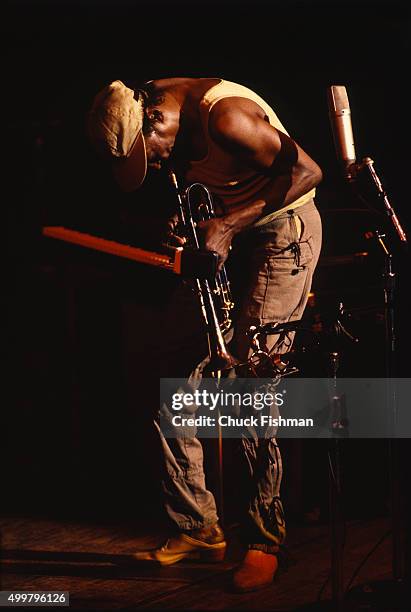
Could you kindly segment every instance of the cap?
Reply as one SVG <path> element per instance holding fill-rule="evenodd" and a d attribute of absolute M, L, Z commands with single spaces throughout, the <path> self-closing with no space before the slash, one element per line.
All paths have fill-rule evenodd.
<path fill-rule="evenodd" d="M 112 82 L 99 92 L 95 98 L 88 117 L 88 131 L 91 142 L 97 151 L 106 158 L 112 161 L 113 174 L 123 191 L 132 191 L 140 187 L 146 175 L 147 165 L 145 142 L 142 131 L 144 115 L 142 93 L 136 98 L 137 94 L 121 81 L 117 80 Z"/>

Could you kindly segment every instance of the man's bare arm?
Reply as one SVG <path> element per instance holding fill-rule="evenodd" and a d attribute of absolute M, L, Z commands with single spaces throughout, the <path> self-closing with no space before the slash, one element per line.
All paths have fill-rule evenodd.
<path fill-rule="evenodd" d="M 320 168 L 303 150 L 295 141 L 269 124 L 264 118 L 264 112 L 257 104 L 244 98 L 226 98 L 216 104 L 211 113 L 209 127 L 211 137 L 222 147 L 247 166 L 271 179 L 266 189 L 260 193 L 255 202 L 248 203 L 250 223 L 263 216 L 290 204 L 309 191 L 321 181 L 322 175 Z M 235 223 L 236 214 L 232 212 L 232 219 Z"/>
<path fill-rule="evenodd" d="M 260 192 L 255 200 L 236 208 L 221 218 L 209 222 L 204 226 L 206 247 L 219 252 L 223 257 L 233 236 L 252 225 L 258 219 L 293 202 L 317 185 L 323 177 L 320 168 L 290 137 L 274 128 L 265 120 L 263 110 L 252 101 L 242 98 L 228 98 L 217 103 L 210 114 L 209 128 L 210 134 L 214 141 L 245 165 L 266 176 L 270 179 L 266 188 Z"/>

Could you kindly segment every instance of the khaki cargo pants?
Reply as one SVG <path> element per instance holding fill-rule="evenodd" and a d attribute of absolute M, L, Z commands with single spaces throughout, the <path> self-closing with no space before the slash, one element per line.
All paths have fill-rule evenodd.
<path fill-rule="evenodd" d="M 293 211 L 288 211 L 270 223 L 243 234 L 233 250 L 233 266 L 237 248 L 242 254 L 240 275 L 244 282 L 242 297 L 230 350 L 242 360 L 248 355 L 249 345 L 246 333 L 250 325 L 297 320 L 301 318 L 306 305 L 321 246 L 321 220 L 315 205 L 312 201 Z M 284 513 L 280 499 L 280 488 L 282 473 L 281 455 L 271 430 L 264 434 L 248 431 L 237 440 L 235 471 L 240 471 L 239 504 L 241 511 L 242 536 L 248 547 L 277 553 L 285 537 Z M 213 524 L 218 520 L 214 495 L 207 489 L 203 466 L 203 450 L 194 428 L 188 437 L 165 438 L 157 423 L 163 454 L 163 480 L 162 485 L 167 513 L 180 530 L 190 530 Z M 200 359 L 205 355 L 204 334 L 195 295 L 184 289 L 177 291 L 165 317 L 162 337 L 167 339 L 160 349 L 162 375 L 168 377 L 190 376 L 195 379 L 199 377 L 206 361 Z M 293 335 L 267 336 L 267 347 L 281 354 L 291 349 Z M 166 418 L 171 412 L 163 405 L 161 418 Z M 201 363 L 193 372 L 192 363 Z"/>

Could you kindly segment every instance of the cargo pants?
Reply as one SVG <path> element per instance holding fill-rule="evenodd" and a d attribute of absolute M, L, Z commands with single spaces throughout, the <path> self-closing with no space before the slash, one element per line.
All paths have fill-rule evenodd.
<path fill-rule="evenodd" d="M 314 202 L 310 201 L 297 209 L 288 211 L 267 224 L 244 233 L 233 248 L 232 267 L 236 265 L 235 250 L 244 258 L 239 264 L 243 285 L 233 339 L 229 346 L 232 353 L 243 361 L 249 352 L 249 341 L 246 334 L 249 326 L 274 322 L 286 322 L 300 319 L 305 309 L 321 247 L 321 219 Z M 236 471 L 241 470 L 239 500 L 242 539 L 248 547 L 274 553 L 278 552 L 285 538 L 285 519 L 280 497 L 282 470 L 281 456 L 272 428 L 262 433 L 249 429 L 236 440 Z M 156 421 L 163 457 L 162 489 L 167 514 L 179 530 L 186 531 L 214 524 L 218 519 L 214 496 L 207 488 L 203 465 L 203 449 L 200 441 L 195 435 L 195 427 L 186 437 L 165 437 Z M 176 292 L 168 307 L 163 323 L 162 339 L 167 338 L 157 352 L 159 370 L 163 377 L 186 377 L 197 386 L 207 361 L 204 357 L 207 353 L 202 322 L 196 296 L 184 287 Z M 267 348 L 281 354 L 290 350 L 293 340 L 293 333 L 267 336 Z M 170 417 L 169 407 L 163 405 L 160 410 L 162 419 Z M 200 364 L 193 369 L 193 363 Z"/>

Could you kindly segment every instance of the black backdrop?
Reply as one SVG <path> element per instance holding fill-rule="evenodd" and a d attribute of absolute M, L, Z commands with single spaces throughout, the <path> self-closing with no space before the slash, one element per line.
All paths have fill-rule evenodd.
<path fill-rule="evenodd" d="M 149 328 L 174 281 L 164 275 L 137 268 L 119 270 L 109 261 L 82 260 L 44 244 L 40 235 L 41 225 L 56 223 L 110 237 L 144 243 L 149 214 L 143 204 L 154 202 L 166 215 L 172 205 L 165 184 L 149 179 L 141 193 L 121 195 L 88 148 L 84 133 L 84 116 L 97 89 L 114 78 L 144 80 L 169 76 L 219 76 L 248 85 L 269 100 L 292 135 L 322 167 L 325 177 L 316 197 L 325 223 L 324 255 L 353 253 L 370 224 L 369 217 L 359 223 L 346 209 L 359 208 L 339 174 L 329 125 L 325 91 L 330 84 L 345 84 L 349 95 L 358 157 L 370 155 L 406 228 L 410 226 L 407 141 L 409 105 L 407 92 L 410 26 L 407 2 L 360 2 L 235 1 L 147 2 L 89 0 L 81 2 L 9 2 L 6 32 L 9 36 L 4 94 L 9 131 L 4 150 L 10 165 L 3 184 L 9 187 L 7 199 L 9 262 L 13 280 L 6 285 L 9 309 L 6 330 L 12 342 L 3 345 L 11 368 L 11 394 L 4 406 L 10 433 L 3 447 L 6 468 L 4 476 L 10 491 L 6 506 L 17 509 L 61 507 L 82 510 L 96 507 L 124 511 L 140 500 L 137 460 L 147 461 L 143 440 L 136 445 L 138 422 L 135 417 L 145 373 L 144 347 L 150 340 Z M 408 376 L 408 307 L 405 296 L 409 270 L 400 257 L 402 374 Z M 334 281 L 322 270 L 320 290 Z M 366 334 L 381 344 L 381 327 Z M 378 293 L 376 276 L 364 283 Z M 338 269 L 339 283 L 351 272 Z M 147 465 L 146 481 L 155 476 Z M 365 348 L 371 354 L 376 347 L 372 343 Z M 364 297 L 356 286 L 354 295 Z"/>

